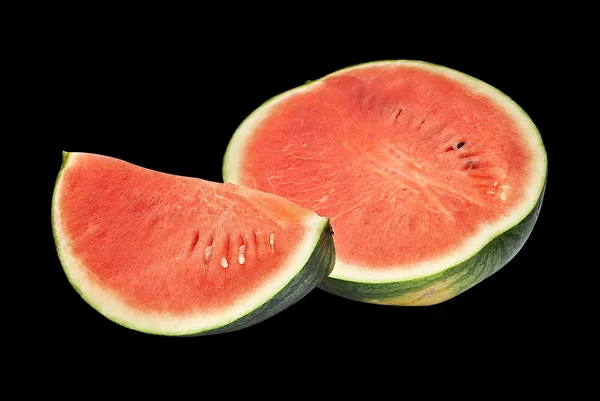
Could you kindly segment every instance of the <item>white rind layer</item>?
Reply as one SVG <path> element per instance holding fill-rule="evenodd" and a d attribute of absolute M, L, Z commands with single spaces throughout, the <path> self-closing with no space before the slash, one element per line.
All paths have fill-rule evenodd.
<path fill-rule="evenodd" d="M 306 218 L 303 224 L 306 229 L 306 234 L 298 248 L 290 255 L 283 268 L 273 277 L 256 290 L 232 304 L 229 308 L 210 313 L 201 312 L 184 316 L 165 313 L 147 313 L 136 309 L 125 302 L 116 294 L 98 284 L 81 261 L 73 253 L 68 235 L 64 229 L 59 208 L 62 191 L 62 174 L 77 163 L 77 159 L 86 155 L 79 153 L 68 153 L 68 158 L 57 179 L 52 202 L 52 221 L 57 251 L 66 275 L 71 284 L 86 301 L 107 318 L 123 326 L 146 333 L 166 335 L 192 335 L 221 327 L 234 321 L 257 309 L 278 293 L 302 270 L 316 246 L 328 220 L 313 213 Z"/>
<path fill-rule="evenodd" d="M 325 78 L 350 71 L 377 66 L 401 66 L 416 67 L 436 74 L 440 74 L 461 83 L 473 93 L 489 98 L 510 116 L 525 140 L 531 155 L 530 174 L 522 200 L 506 215 L 499 218 L 495 224 L 482 225 L 477 233 L 469 238 L 453 252 L 436 259 L 410 265 L 394 266 L 384 269 L 371 269 L 365 266 L 346 263 L 338 255 L 334 270 L 328 277 L 345 280 L 369 283 L 380 283 L 410 280 L 438 273 L 469 259 L 492 240 L 517 224 L 533 210 L 544 188 L 547 172 L 547 155 L 538 129 L 523 109 L 505 94 L 487 83 L 464 73 L 445 67 L 421 61 L 405 60 L 366 63 L 339 70 L 320 79 L 290 90 L 272 98 L 257 109 L 243 121 L 234 134 L 226 151 L 223 166 L 223 176 L 225 181 L 238 184 L 242 183 L 244 153 L 247 145 L 255 129 L 270 112 L 283 101 L 300 93 L 309 92 L 321 84 Z"/>

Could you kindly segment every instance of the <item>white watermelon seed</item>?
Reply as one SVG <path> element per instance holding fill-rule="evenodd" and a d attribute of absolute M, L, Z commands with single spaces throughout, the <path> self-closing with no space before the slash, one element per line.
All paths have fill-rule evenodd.
<path fill-rule="evenodd" d="M 221 265 L 223 268 L 227 268 L 228 267 L 228 263 L 226 258 L 224 257 L 225 256 L 221 257 Z"/>
<path fill-rule="evenodd" d="M 238 261 L 240 265 L 243 265 L 245 262 L 245 258 L 244 253 L 245 249 L 245 245 L 241 245 L 239 249 Z"/>
<path fill-rule="evenodd" d="M 507 185 L 503 185 L 499 187 L 502 188 L 502 191 L 500 195 L 500 199 L 504 201 L 505 199 L 506 201 L 506 197 L 507 197 L 504 191 L 505 188 L 509 188 L 511 186 Z"/>
<path fill-rule="evenodd" d="M 272 233 L 271 232 L 269 242 L 271 246 L 272 250 L 273 253 L 274 249 L 274 234 Z"/>

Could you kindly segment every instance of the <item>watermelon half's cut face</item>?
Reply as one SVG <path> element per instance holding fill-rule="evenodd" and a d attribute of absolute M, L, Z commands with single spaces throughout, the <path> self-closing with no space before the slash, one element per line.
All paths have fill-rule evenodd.
<path fill-rule="evenodd" d="M 303 297 L 331 272 L 335 259 L 329 220 L 283 198 L 253 189 L 163 173 L 140 167 L 115 158 L 85 153 L 65 153 L 62 167 L 57 179 L 52 204 L 52 221 L 56 247 L 65 272 L 72 285 L 87 302 L 108 318 L 126 327 L 143 332 L 165 335 L 185 335 L 212 334 L 240 329 L 257 323 L 283 310 Z"/>
<path fill-rule="evenodd" d="M 419 61 L 382 61 L 355 66 L 334 73 L 277 96 L 265 103 L 244 120 L 231 139 L 223 163 L 223 180 L 279 195 L 330 218 L 334 230 L 337 260 L 335 268 L 321 287 L 336 294 L 360 301 L 396 305 L 427 305 L 442 302 L 461 293 L 500 269 L 519 251 L 533 228 L 542 203 L 547 171 L 547 158 L 541 136 L 530 118 L 514 101 L 488 84 L 455 70 Z"/>

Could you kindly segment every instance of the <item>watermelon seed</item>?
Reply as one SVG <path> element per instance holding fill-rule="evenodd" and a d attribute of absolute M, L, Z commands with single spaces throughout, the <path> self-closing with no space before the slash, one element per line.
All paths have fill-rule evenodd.
<path fill-rule="evenodd" d="M 398 118 L 401 114 L 403 110 L 404 109 L 400 108 L 395 117 L 396 118 Z"/>
<path fill-rule="evenodd" d="M 274 235 L 272 232 L 270 235 L 269 242 L 271 246 L 272 250 L 273 253 L 274 251 Z"/>
<path fill-rule="evenodd" d="M 207 246 L 205 249 L 205 261 L 209 261 L 208 260 L 210 257 L 212 250 L 212 246 Z"/>
<path fill-rule="evenodd" d="M 460 142 L 458 143 L 450 146 L 445 149 L 446 152 L 454 150 L 458 150 L 459 149 L 465 145 L 465 142 Z"/>
<path fill-rule="evenodd" d="M 503 185 L 499 187 L 501 188 L 500 199 L 503 201 L 505 201 L 507 196 L 505 192 L 505 188 L 509 188 L 511 186 L 507 185 Z"/>
<path fill-rule="evenodd" d="M 477 162 L 471 160 L 466 163 L 467 168 L 473 169 L 476 168 L 477 164 Z"/>
<path fill-rule="evenodd" d="M 494 181 L 493 186 L 496 187 L 498 183 L 498 181 Z"/>
<path fill-rule="evenodd" d="M 245 249 L 245 245 L 241 245 L 239 249 L 238 261 L 240 265 L 243 265 L 245 262 L 245 258 L 244 253 Z"/>
<path fill-rule="evenodd" d="M 221 257 L 221 265 L 223 268 L 227 268 L 228 267 L 228 263 L 226 258 L 224 257 L 225 256 Z"/>

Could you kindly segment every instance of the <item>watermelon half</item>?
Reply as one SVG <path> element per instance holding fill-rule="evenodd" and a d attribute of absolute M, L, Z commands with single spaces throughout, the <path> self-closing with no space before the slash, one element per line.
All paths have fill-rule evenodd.
<path fill-rule="evenodd" d="M 241 329 L 257 323 L 283 310 L 304 296 L 332 271 L 335 256 L 329 220 L 283 198 L 248 188 L 157 172 L 111 157 L 86 153 L 64 153 L 62 166 L 57 179 L 52 202 L 52 224 L 57 251 L 68 280 L 86 302 L 110 320 L 137 331 L 163 335 L 188 335 L 211 334 Z"/>
<path fill-rule="evenodd" d="M 249 115 L 236 130 L 228 146 L 223 163 L 223 180 L 280 195 L 330 218 L 334 230 L 337 260 L 335 267 L 321 287 L 335 294 L 359 301 L 393 305 L 428 305 L 443 302 L 465 291 L 500 269 L 514 257 L 531 233 L 540 210 L 546 183 L 547 157 L 540 133 L 528 115 L 512 100 L 495 88 L 475 78 L 452 69 L 420 61 L 401 60 L 368 63 L 347 68 L 274 97 Z"/>

